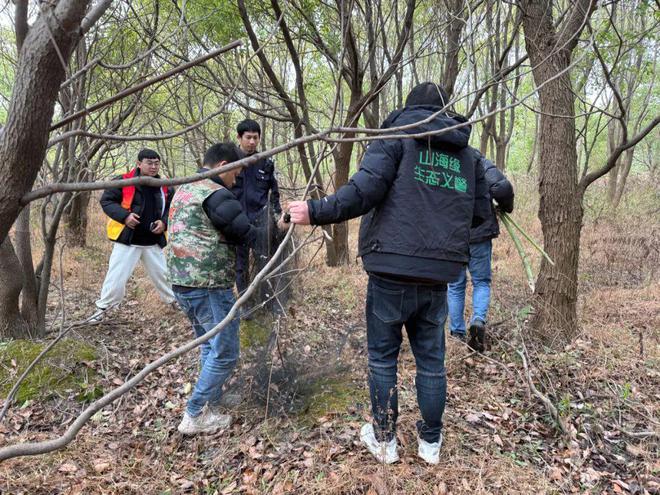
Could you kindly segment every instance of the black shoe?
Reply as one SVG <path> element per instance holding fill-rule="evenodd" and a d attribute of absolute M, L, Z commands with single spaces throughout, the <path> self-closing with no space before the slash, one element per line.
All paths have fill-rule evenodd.
<path fill-rule="evenodd" d="M 462 342 L 465 342 L 466 340 L 466 334 L 462 332 L 452 332 L 454 331 L 450 332 L 450 336 L 457 339 Z"/>
<path fill-rule="evenodd" d="M 484 352 L 485 348 L 485 323 L 480 320 L 475 320 L 469 328 L 468 333 L 468 340 L 467 345 L 473 350 L 479 352 Z"/>

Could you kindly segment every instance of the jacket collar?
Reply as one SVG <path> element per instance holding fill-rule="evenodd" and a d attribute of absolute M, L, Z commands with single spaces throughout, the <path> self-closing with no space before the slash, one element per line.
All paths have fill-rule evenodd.
<path fill-rule="evenodd" d="M 217 184 L 227 188 L 226 184 L 224 183 L 220 177 L 221 176 L 215 176 L 208 178 Z M 201 168 L 197 170 L 197 173 L 202 173 L 211 170 L 205 167 L 201 167 Z"/>

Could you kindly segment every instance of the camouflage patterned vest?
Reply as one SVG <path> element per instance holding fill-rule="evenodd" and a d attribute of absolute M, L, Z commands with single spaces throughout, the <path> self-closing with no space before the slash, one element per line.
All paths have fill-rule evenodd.
<path fill-rule="evenodd" d="M 227 244 L 223 236 L 213 225 L 202 206 L 205 199 L 222 187 L 208 178 L 194 183 L 185 184 L 177 189 L 170 205 L 168 228 L 169 232 L 167 258 L 171 284 L 199 288 L 232 288 L 235 280 L 235 248 Z"/>

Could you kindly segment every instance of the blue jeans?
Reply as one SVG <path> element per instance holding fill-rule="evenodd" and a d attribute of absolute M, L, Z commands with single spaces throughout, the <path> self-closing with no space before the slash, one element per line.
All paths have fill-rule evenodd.
<path fill-rule="evenodd" d="M 416 363 L 416 380 L 417 398 L 422 420 L 417 422 L 418 435 L 426 441 L 438 442 L 442 427 L 442 419 L 446 398 L 446 374 L 444 364 L 445 349 L 444 326 L 447 314 L 445 285 L 431 286 L 399 283 L 370 275 L 368 284 L 366 310 L 369 373 L 369 381 L 374 430 L 379 441 L 388 441 L 395 435 L 398 412 L 397 373 L 398 356 L 402 341 L 402 327 L 405 326 Z"/>
<path fill-rule="evenodd" d="M 200 375 L 187 405 L 187 413 L 194 418 L 200 414 L 204 405 L 215 406 L 219 404 L 222 393 L 222 386 L 229 377 L 236 366 L 239 356 L 239 324 L 237 319 L 233 319 L 227 326 L 211 339 L 201 345 L 201 358 Z M 182 290 L 175 287 L 174 292 L 177 301 L 190 320 L 196 337 L 200 337 L 211 330 L 224 319 L 235 302 L 235 298 L 232 289 L 210 289 L 196 288 L 188 290 Z"/>
<path fill-rule="evenodd" d="M 472 306 L 473 304 L 471 323 L 478 319 L 485 323 L 487 320 L 487 316 L 490 300 L 491 272 L 492 240 L 479 243 L 470 244 L 470 257 L 468 265 L 473 287 Z M 448 285 L 448 303 L 450 326 L 451 333 L 466 334 L 466 325 L 464 320 L 466 277 L 466 271 L 464 267 L 459 280 Z"/>

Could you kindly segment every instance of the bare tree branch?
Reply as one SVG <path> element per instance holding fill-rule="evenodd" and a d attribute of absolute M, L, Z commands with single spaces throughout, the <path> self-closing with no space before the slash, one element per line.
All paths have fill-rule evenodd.
<path fill-rule="evenodd" d="M 656 116 L 649 124 L 630 140 L 623 142 L 613 150 L 612 154 L 608 158 L 606 164 L 601 168 L 585 175 L 580 182 L 580 186 L 583 191 L 587 189 L 589 185 L 607 173 L 615 166 L 620 155 L 626 150 L 635 146 L 649 134 L 660 122 L 660 116 Z"/>
<path fill-rule="evenodd" d="M 220 48 L 188 62 L 180 65 L 162 74 L 120 92 L 114 96 L 97 103 L 89 107 L 79 111 L 53 124 L 49 130 L 53 131 L 97 110 L 157 83 L 182 72 L 189 68 L 200 64 L 225 52 L 233 49 L 243 44 L 241 40 L 236 40 Z"/>
<path fill-rule="evenodd" d="M 15 34 L 17 50 L 20 53 L 25 38 L 29 29 L 27 17 L 28 15 L 28 0 L 15 0 Z"/>
<path fill-rule="evenodd" d="M 86 33 L 94 25 L 110 6 L 113 0 L 102 0 L 97 3 L 83 19 L 81 23 L 80 30 L 82 34 Z"/>

